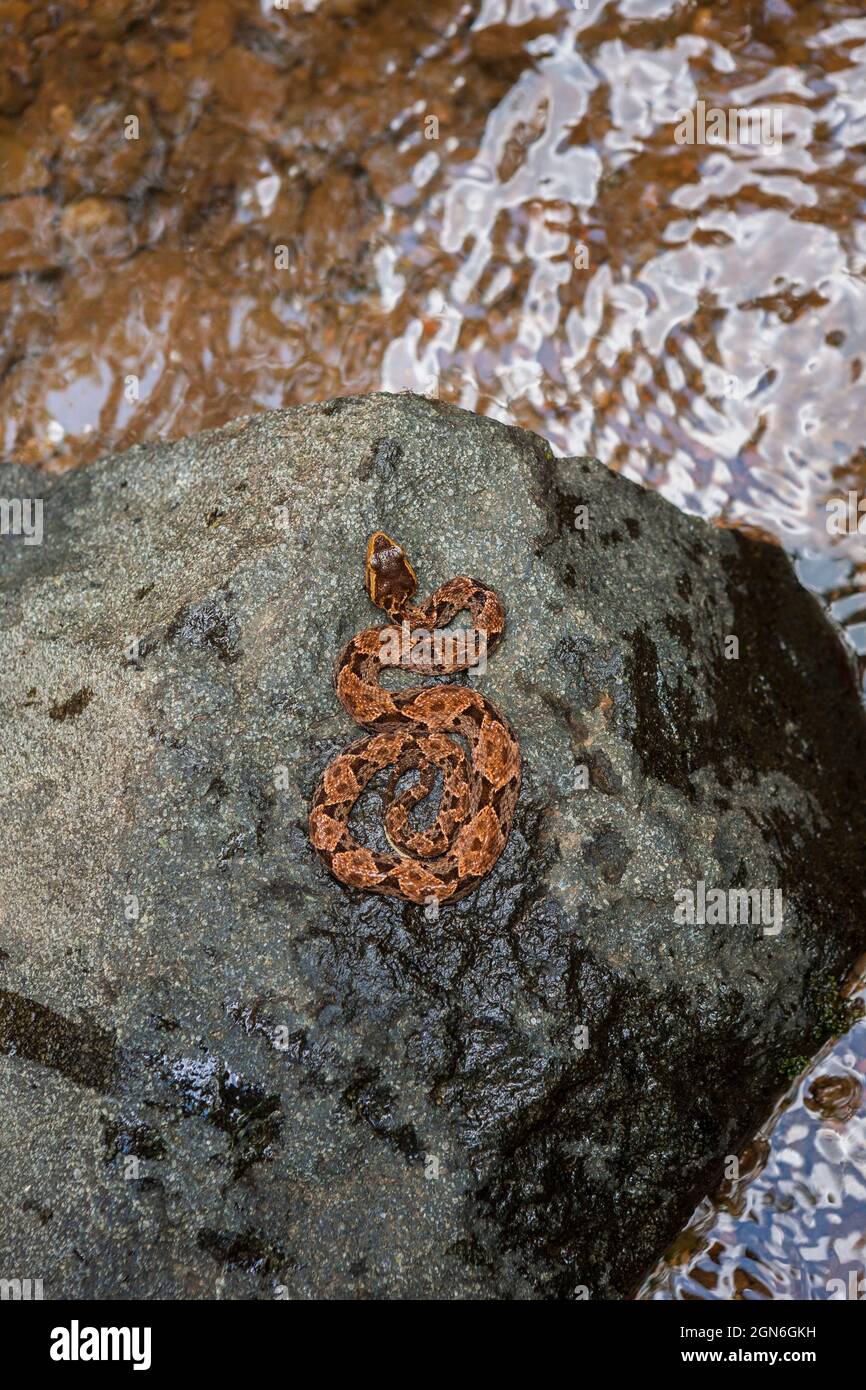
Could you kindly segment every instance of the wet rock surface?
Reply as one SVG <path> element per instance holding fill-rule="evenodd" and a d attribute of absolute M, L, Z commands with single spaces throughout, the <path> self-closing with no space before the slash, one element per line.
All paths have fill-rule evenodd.
<path fill-rule="evenodd" d="M 46 1297 L 560 1297 L 625 1297 L 764 1117 L 791 1066 L 843 1023 L 837 987 L 863 942 L 864 723 L 851 670 L 836 637 L 778 549 L 690 518 L 589 459 L 557 460 L 537 437 L 417 396 L 368 396 L 264 415 L 171 445 L 145 445 L 50 484 L 23 471 L 6 473 L 6 494 L 46 497 L 42 546 L 7 537 L 0 547 L 0 672 L 4 809 L 0 831 L 0 1245 L 4 1271 L 44 1279 Z M 480 686 L 506 712 L 522 742 L 525 781 L 510 845 L 477 895 L 439 912 L 343 890 L 318 864 L 305 835 L 309 798 L 322 767 L 357 735 L 332 693 L 331 666 L 344 639 L 377 620 L 361 585 L 364 542 L 380 526 L 405 544 L 425 592 L 462 571 L 496 586 L 510 626 Z M 677 925 L 674 894 L 702 880 L 714 887 L 782 889 L 784 927 Z M 374 788 L 359 808 L 359 829 L 376 839 L 379 800 Z"/>

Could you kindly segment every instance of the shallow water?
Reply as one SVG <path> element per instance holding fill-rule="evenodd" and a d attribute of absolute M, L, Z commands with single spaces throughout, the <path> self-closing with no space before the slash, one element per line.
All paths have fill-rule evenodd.
<path fill-rule="evenodd" d="M 690 1222 L 642 1286 L 637 1297 L 688 1300 L 825 1300 L 866 1299 L 866 1020 L 862 1020 L 817 1059 L 739 1158 L 739 1176 L 700 1202 Z M 862 1004 L 866 994 L 862 988 L 853 996 Z"/>
<path fill-rule="evenodd" d="M 255 410 L 377 389 L 413 388 L 539 431 L 562 453 L 592 453 L 692 512 L 770 533 L 795 553 L 802 581 L 822 596 L 866 670 L 866 537 L 828 530 L 827 496 L 866 489 L 866 331 L 866 20 L 857 4 L 738 0 L 713 7 L 674 0 L 538 1 L 285 0 L 284 8 L 239 1 L 70 0 L 45 7 L 0 0 L 0 435 L 4 458 L 59 472 L 138 441 L 186 434 Z M 807 1078 L 779 1120 L 763 1171 L 703 1208 L 645 1297 L 830 1297 L 827 1280 L 866 1263 L 866 1116 L 858 1088 L 866 1067 L 866 1024 L 860 1024 Z M 677 143 L 678 114 L 704 100 L 709 111 L 767 107 L 782 123 L 776 139 L 727 127 L 725 144 Z M 827 1070 L 850 1078 L 827 1117 L 804 1101 Z"/>

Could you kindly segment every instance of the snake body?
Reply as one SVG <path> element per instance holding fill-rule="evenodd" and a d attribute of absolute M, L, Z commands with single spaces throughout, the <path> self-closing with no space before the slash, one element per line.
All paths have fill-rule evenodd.
<path fill-rule="evenodd" d="M 371 627 L 351 638 L 338 658 L 335 681 L 338 698 L 353 720 L 369 732 L 328 764 L 313 795 L 309 827 L 311 842 L 335 877 L 351 887 L 421 903 L 457 901 L 473 891 L 497 861 L 509 836 L 520 787 L 521 765 L 519 745 L 504 715 L 474 688 L 454 685 L 420 686 L 393 692 L 379 684 L 382 671 L 395 666 L 424 675 L 441 675 L 471 668 L 464 651 L 423 651 L 419 656 L 414 636 L 446 628 L 458 613 L 469 610 L 476 634 L 484 636 L 488 655 L 503 636 L 506 615 L 495 591 L 474 577 L 452 577 L 418 607 L 410 605 L 416 578 L 401 548 L 382 533 L 375 533 L 368 548 L 367 586 L 372 598 L 399 621 L 402 640 L 395 652 L 392 627 Z M 387 767 L 392 769 L 385 798 L 384 829 L 393 853 L 361 846 L 348 825 L 353 808 L 370 778 Z M 427 829 L 412 829 L 411 811 L 433 791 L 440 774 L 442 785 L 438 813 Z M 418 775 L 401 791 L 397 784 L 410 771 Z"/>

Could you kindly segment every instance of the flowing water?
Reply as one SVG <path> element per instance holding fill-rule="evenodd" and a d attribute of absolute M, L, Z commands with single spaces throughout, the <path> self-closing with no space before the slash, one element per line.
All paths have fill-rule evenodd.
<path fill-rule="evenodd" d="M 794 553 L 802 582 L 821 596 L 866 670 L 866 542 L 853 511 L 834 522 L 827 499 L 866 495 L 866 213 L 866 22 L 861 5 L 827 0 L 732 0 L 710 6 L 673 0 L 479 0 L 198 0 L 61 0 L 43 6 L 0 0 L 0 430 L 3 458 L 57 473 L 141 440 L 183 435 L 251 411 L 356 392 L 412 388 L 541 432 L 560 453 L 591 453 L 690 511 L 774 536 Z M 866 1263 L 866 1022 L 817 1062 L 746 1156 L 740 1179 L 706 1201 L 640 1296 L 686 1298 L 836 1297 L 855 1294 Z"/>

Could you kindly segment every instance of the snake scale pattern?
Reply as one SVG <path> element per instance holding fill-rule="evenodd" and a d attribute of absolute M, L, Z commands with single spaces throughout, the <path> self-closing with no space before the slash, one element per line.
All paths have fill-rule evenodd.
<path fill-rule="evenodd" d="M 391 665 L 422 675 L 444 675 L 472 667 L 466 649 L 477 651 L 478 642 L 464 641 L 457 650 L 417 651 L 416 635 L 445 629 L 461 611 L 468 610 L 475 628 L 468 631 L 492 652 L 504 633 L 505 612 L 495 591 L 477 579 L 459 575 L 445 583 L 419 606 L 410 604 L 418 582 L 403 549 L 383 532 L 375 532 L 368 545 L 364 580 L 371 599 L 391 616 L 392 627 L 371 627 L 350 639 L 338 658 L 335 681 L 338 698 L 353 720 L 369 732 L 328 764 L 314 793 L 309 822 L 310 840 L 336 879 L 353 888 L 427 904 L 457 901 L 473 891 L 496 863 L 508 839 L 520 790 L 521 764 L 519 745 L 504 715 L 475 689 L 460 685 L 426 685 L 391 692 L 380 684 L 380 675 Z M 381 852 L 358 843 L 350 827 L 351 812 L 371 777 L 389 767 L 392 771 L 384 797 L 384 833 L 393 852 Z M 434 791 L 441 776 L 441 792 L 436 820 L 424 829 L 412 828 L 411 812 Z M 394 652 L 395 622 L 404 640 Z M 401 789 L 398 784 L 411 772 L 416 779 Z"/>

